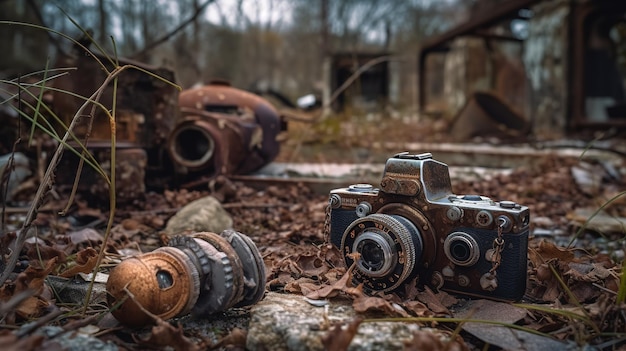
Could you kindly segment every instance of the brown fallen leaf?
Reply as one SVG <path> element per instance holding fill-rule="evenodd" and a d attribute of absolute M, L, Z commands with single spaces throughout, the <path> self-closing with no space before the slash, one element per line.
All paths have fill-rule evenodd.
<path fill-rule="evenodd" d="M 531 263 L 535 268 L 542 264 L 552 260 L 556 260 L 560 262 L 570 263 L 575 257 L 573 250 L 560 247 L 556 246 L 554 243 L 543 240 L 539 242 L 538 248 L 529 250 L 529 259 Z"/>
<path fill-rule="evenodd" d="M 24 246 L 25 251 L 28 258 L 32 261 L 37 261 L 41 260 L 45 261 L 55 258 L 60 265 L 66 261 L 68 255 L 65 252 L 55 245 L 51 246 L 39 239 L 36 243 L 31 242 L 27 242 Z"/>
<path fill-rule="evenodd" d="M 413 338 L 409 341 L 405 341 L 403 350 L 408 351 L 421 351 L 425 350 L 432 351 L 467 351 L 470 349 L 460 337 L 458 340 L 450 340 L 444 343 L 437 334 L 429 331 L 420 330 L 413 333 Z"/>
<path fill-rule="evenodd" d="M 20 338 L 10 331 L 5 329 L 0 331 L 0 349 L 4 351 L 30 351 L 39 350 L 42 343 L 45 337 L 42 335 L 30 335 L 24 336 Z"/>
<path fill-rule="evenodd" d="M 83 273 L 87 274 L 93 271 L 97 262 L 98 252 L 94 248 L 88 247 L 77 253 L 76 257 L 75 264 L 70 267 L 59 274 L 62 277 L 69 278 L 74 276 L 79 273 Z"/>
<path fill-rule="evenodd" d="M 411 312 L 414 316 L 421 317 L 426 317 L 433 316 L 434 314 L 425 304 L 419 301 L 415 300 L 410 300 L 412 301 L 407 301 L 402 304 L 407 311 Z"/>
<path fill-rule="evenodd" d="M 322 343 L 326 351 L 343 351 L 347 350 L 352 340 L 356 334 L 359 326 L 363 321 L 360 317 L 355 319 L 346 325 L 348 326 L 344 329 L 342 325 L 338 324 L 334 325 L 328 332 L 327 334 L 322 337 Z"/>
<path fill-rule="evenodd" d="M 22 319 L 34 318 L 43 314 L 44 310 L 49 304 L 49 288 L 44 285 L 44 279 L 56 268 L 57 258 L 46 261 L 44 267 L 29 266 L 26 270 L 18 275 L 13 283 L 3 285 L 0 289 L 0 301 L 9 301 L 11 297 L 26 291 L 31 291 L 25 299 L 21 300 L 19 304 L 8 315 L 7 322 L 12 325 L 16 320 L 16 316 Z"/>
<path fill-rule="evenodd" d="M 331 285 L 327 285 L 318 290 L 312 292 L 305 296 L 311 299 L 319 299 L 333 297 L 337 296 L 341 292 L 343 292 L 350 296 L 357 297 L 363 296 L 363 288 L 361 283 L 356 287 L 352 287 L 352 272 L 355 266 L 354 263 L 342 278 Z"/>
<path fill-rule="evenodd" d="M 447 307 L 442 302 L 442 298 L 446 300 L 446 305 L 452 300 L 450 295 L 446 293 L 440 292 L 436 295 L 428 286 L 424 286 L 425 289 L 417 295 L 417 299 L 426 305 L 432 311 L 437 315 L 451 315 L 451 314 Z"/>
<path fill-rule="evenodd" d="M 306 296 L 314 291 L 318 290 L 322 287 L 319 283 L 312 279 L 308 278 L 299 278 L 299 279 L 289 282 L 284 286 L 284 291 L 291 293 L 298 293 Z"/>
<path fill-rule="evenodd" d="M 246 346 L 247 335 L 247 331 L 240 328 L 234 327 L 230 332 L 230 333 L 220 339 L 216 344 L 211 346 L 210 350 L 215 350 L 221 348 L 225 348 L 231 350 L 235 349 L 238 350 L 245 350 Z"/>
<path fill-rule="evenodd" d="M 396 309 L 392 303 L 380 297 L 374 296 L 368 296 L 364 295 L 357 298 L 353 301 L 353 307 L 355 311 L 359 313 L 372 312 L 382 312 L 388 315 L 392 316 L 409 317 L 409 314 L 400 307 L 399 305 Z"/>
<path fill-rule="evenodd" d="M 330 269 L 326 262 L 316 255 L 301 255 L 297 258 L 296 262 L 301 269 L 301 274 L 307 277 L 317 277 Z"/>
<path fill-rule="evenodd" d="M 140 338 L 133 336 L 133 337 L 138 344 L 148 347 L 157 347 L 161 348 L 168 346 L 178 351 L 197 351 L 202 349 L 198 345 L 184 335 L 184 331 L 181 325 L 175 327 L 169 323 L 159 318 L 155 320 L 156 325 L 152 328 L 151 333 L 148 338 Z"/>

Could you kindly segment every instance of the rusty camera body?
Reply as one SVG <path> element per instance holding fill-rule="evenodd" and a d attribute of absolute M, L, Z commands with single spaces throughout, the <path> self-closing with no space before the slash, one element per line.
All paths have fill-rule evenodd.
<path fill-rule="evenodd" d="M 412 282 L 464 295 L 508 301 L 519 300 L 525 293 L 527 277 L 527 255 L 529 228 L 529 209 L 511 201 L 496 202 L 484 196 L 452 194 L 448 165 L 433 159 L 430 153 L 416 155 L 400 153 L 387 160 L 379 190 L 368 184 L 357 184 L 331 191 L 329 202 L 330 216 L 326 235 L 329 242 L 341 251 L 347 266 L 355 265 L 353 276 L 356 283 L 362 283 L 368 293 L 402 291 L 403 287 Z"/>

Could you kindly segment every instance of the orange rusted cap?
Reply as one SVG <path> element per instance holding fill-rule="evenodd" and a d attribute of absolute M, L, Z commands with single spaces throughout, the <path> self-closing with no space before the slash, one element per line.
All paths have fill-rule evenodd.
<path fill-rule="evenodd" d="M 179 249 L 170 247 L 163 247 L 152 252 L 138 256 L 131 257 L 123 261 L 111 271 L 106 285 L 109 308 L 114 308 L 112 315 L 123 324 L 132 327 L 140 327 L 154 323 L 153 318 L 144 312 L 138 305 L 139 304 L 146 310 L 162 319 L 167 319 L 180 315 L 188 313 L 195 304 L 200 291 L 199 272 L 188 256 Z M 124 288 L 128 290 L 135 298 L 129 297 Z M 124 301 L 118 308 L 117 305 L 120 301 Z"/>

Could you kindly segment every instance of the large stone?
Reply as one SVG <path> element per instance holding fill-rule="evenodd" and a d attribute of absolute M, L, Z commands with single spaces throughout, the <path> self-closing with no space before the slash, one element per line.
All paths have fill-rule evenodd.
<path fill-rule="evenodd" d="M 223 230 L 232 228 L 233 221 L 229 214 L 224 209 L 218 200 L 213 197 L 209 196 L 193 201 L 185 206 L 168 221 L 165 230 L 167 234 L 173 235 L 185 232 L 198 232 L 207 231 L 217 233 L 221 233 Z"/>
<path fill-rule="evenodd" d="M 336 299 L 331 300 L 326 306 L 317 307 L 311 304 L 301 295 L 289 294 L 281 294 L 269 292 L 262 301 L 252 307 L 246 348 L 250 350 L 288 350 L 292 351 L 323 350 L 322 338 L 329 333 L 328 326 L 338 324 L 347 325 L 358 317 L 348 300 Z M 416 324 L 399 322 L 367 322 L 361 323 L 355 336 L 347 350 L 402 350 L 404 343 L 410 341 L 416 331 L 425 330 Z"/>

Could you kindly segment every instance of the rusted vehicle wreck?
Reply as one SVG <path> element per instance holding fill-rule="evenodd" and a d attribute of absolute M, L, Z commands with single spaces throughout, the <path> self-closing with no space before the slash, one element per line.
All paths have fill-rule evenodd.
<path fill-rule="evenodd" d="M 152 187 L 189 187 L 203 184 L 219 175 L 245 174 L 256 170 L 270 162 L 277 156 L 280 147 L 277 136 L 285 127 L 278 112 L 269 102 L 257 95 L 232 87 L 226 82 L 218 81 L 179 92 L 175 86 L 139 70 L 129 69 L 119 76 L 116 104 L 116 143 L 117 189 L 118 197 L 130 199 Z M 55 88 L 83 95 L 95 91 L 104 79 L 106 74 L 92 57 L 82 55 L 59 60 L 58 67 L 77 67 L 66 75 L 55 80 Z M 110 159 L 111 142 L 109 121 L 103 113 L 97 112 L 95 116 L 83 117 L 74 132 L 80 139 L 88 135 L 88 148 L 102 165 Z M 51 106 L 67 125 L 83 101 L 61 91 L 53 91 Z M 94 171 L 86 170 L 81 177 L 79 188 L 92 194 L 101 194 L 109 189 Z M 72 184 L 78 162 L 78 156 L 68 153 L 60 167 L 69 171 L 59 172 L 58 183 L 68 185 Z M 174 73 L 167 69 L 154 67 L 124 59 L 119 61 L 119 65 L 134 65 L 174 83 Z M 104 106 L 112 106 L 113 85 L 107 87 L 101 99 Z"/>

